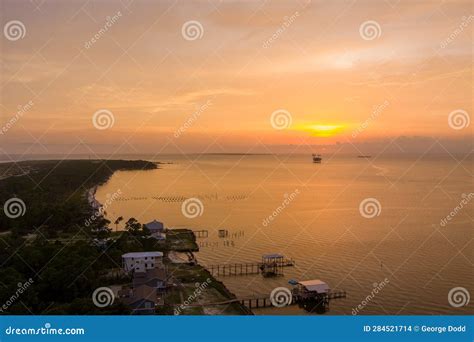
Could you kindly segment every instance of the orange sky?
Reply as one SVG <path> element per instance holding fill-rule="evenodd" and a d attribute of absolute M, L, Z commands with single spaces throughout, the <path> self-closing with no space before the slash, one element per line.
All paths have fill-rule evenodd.
<path fill-rule="evenodd" d="M 450 127 L 448 117 L 452 111 L 463 111 L 462 118 L 470 120 L 472 113 L 472 38 L 474 19 L 469 1 L 199 1 L 36 1 L 1 0 L 1 28 L 12 20 L 20 20 L 26 28 L 25 36 L 17 40 L 1 39 L 1 148 L 7 153 L 60 153 L 219 152 L 275 152 L 292 150 L 292 146 L 347 144 L 354 146 L 377 145 L 380 150 L 395 137 L 409 137 L 408 150 L 429 145 L 436 138 L 454 152 L 472 149 L 472 124 L 457 130 Z M 112 113 L 114 124 L 106 129 L 97 129 L 93 124 L 93 114 L 103 109 Z M 196 21 L 203 27 L 195 40 L 184 39 L 182 28 L 187 21 Z M 361 24 L 374 20 L 380 27 L 373 37 L 363 36 Z M 275 110 L 282 119 L 292 119 L 281 129 L 274 129 L 271 119 Z M 18 114 L 18 105 L 24 106 L 31 101 L 32 105 L 24 113 Z M 115 14 L 115 19 L 105 32 L 99 33 L 106 24 Z M 96 33 L 100 38 L 90 43 Z"/>

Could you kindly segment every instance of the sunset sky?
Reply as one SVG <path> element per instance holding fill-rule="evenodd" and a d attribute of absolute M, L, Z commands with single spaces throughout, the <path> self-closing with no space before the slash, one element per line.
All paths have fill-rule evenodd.
<path fill-rule="evenodd" d="M 289 152 L 306 152 L 319 145 L 323 151 L 337 151 L 339 146 L 351 146 L 359 150 L 381 151 L 396 138 L 399 146 L 388 147 L 413 152 L 438 151 L 463 152 L 472 150 L 472 124 L 455 130 L 449 122 L 449 113 L 456 112 L 465 120 L 472 119 L 472 58 L 474 17 L 470 1 L 232 1 L 79 1 L 1 0 L 0 19 L 2 27 L 1 52 L 1 150 L 9 154 L 64 153 Z M 16 40 L 7 39 L 4 27 L 12 20 L 20 21 L 25 27 L 24 37 Z M 107 110 L 114 118 L 113 126 L 98 130 L 93 123 L 93 115 L 100 110 Z M 186 37 L 182 26 L 189 21 L 197 22 L 198 37 Z M 272 124 L 272 115 L 292 119 L 277 130 Z M 361 30 L 366 22 L 379 24 L 374 37 Z M 31 102 L 25 113 L 18 114 L 18 108 Z"/>

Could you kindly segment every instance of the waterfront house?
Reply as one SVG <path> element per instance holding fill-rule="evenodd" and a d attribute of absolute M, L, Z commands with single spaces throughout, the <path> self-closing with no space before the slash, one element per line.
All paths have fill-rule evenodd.
<path fill-rule="evenodd" d="M 163 253 L 158 251 L 151 251 L 149 252 L 137 252 L 127 253 L 122 255 L 122 260 L 123 268 L 125 272 L 144 272 L 148 269 L 152 269 L 157 267 L 161 267 L 163 263 Z"/>
<path fill-rule="evenodd" d="M 165 289 L 166 285 L 166 272 L 164 268 L 160 267 L 158 268 L 148 269 L 144 272 L 134 272 L 133 279 L 133 288 L 137 288 L 142 285 L 146 285 L 151 287 L 157 290 L 161 290 Z"/>
<path fill-rule="evenodd" d="M 141 285 L 132 290 L 132 294 L 130 297 L 123 299 L 124 303 L 130 307 L 132 311 L 132 314 L 155 314 L 155 307 L 157 303 L 157 298 L 156 289 L 153 288 L 147 285 Z"/>
<path fill-rule="evenodd" d="M 164 233 L 165 229 L 163 223 L 156 220 L 154 220 L 145 224 L 144 223 L 144 227 L 148 229 L 150 232 L 150 236 L 158 240 L 165 240 L 166 238 L 166 234 Z"/>
<path fill-rule="evenodd" d="M 144 225 L 152 234 L 155 233 L 160 232 L 160 233 L 164 232 L 164 225 L 163 223 L 156 220 L 154 220 L 145 224 Z"/>

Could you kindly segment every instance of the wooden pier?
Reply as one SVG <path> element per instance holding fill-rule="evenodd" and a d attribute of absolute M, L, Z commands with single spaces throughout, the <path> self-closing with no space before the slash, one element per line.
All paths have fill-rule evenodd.
<path fill-rule="evenodd" d="M 259 308 L 272 307 L 273 305 L 271 301 L 269 296 L 254 296 L 256 297 L 243 298 L 238 300 L 241 304 L 246 306 L 251 309 L 255 308 Z M 342 290 L 336 290 L 330 292 L 323 297 L 328 301 L 332 299 L 346 298 L 346 291 Z M 299 304 L 299 300 L 296 296 L 291 296 L 291 302 L 287 305 L 292 305 Z"/>
<path fill-rule="evenodd" d="M 223 264 L 218 264 L 206 266 L 206 267 L 212 275 L 223 276 L 235 276 L 246 275 L 261 274 L 261 267 L 265 264 L 262 262 L 254 262 L 252 263 L 245 263 Z M 278 267 L 290 267 L 295 265 L 295 261 L 292 259 L 284 259 L 278 263 Z"/>
<path fill-rule="evenodd" d="M 196 238 L 207 238 L 208 236 L 208 230 L 196 230 L 198 231 L 193 231 L 194 235 L 195 233 Z"/>
<path fill-rule="evenodd" d="M 269 297 L 270 296 L 264 296 L 260 297 L 256 296 L 257 297 L 239 299 L 239 302 L 250 309 L 261 308 L 270 307 L 274 307 Z M 287 305 L 292 305 L 297 304 L 295 298 L 293 297 L 292 296 L 291 301 L 292 302 Z"/>
<path fill-rule="evenodd" d="M 346 298 L 347 294 L 345 290 L 334 290 L 329 293 L 328 298 L 331 299 Z"/>
<path fill-rule="evenodd" d="M 190 304 L 191 307 L 196 306 L 209 306 L 226 305 L 237 302 L 251 309 L 259 308 L 274 307 L 269 296 L 270 295 L 257 295 L 255 296 L 242 298 L 238 298 L 220 302 L 209 303 L 203 304 Z M 346 291 L 342 290 L 334 290 L 325 295 L 324 299 L 328 301 L 332 299 L 345 298 L 346 296 Z M 291 296 L 291 302 L 285 306 L 300 304 L 298 296 Z"/>

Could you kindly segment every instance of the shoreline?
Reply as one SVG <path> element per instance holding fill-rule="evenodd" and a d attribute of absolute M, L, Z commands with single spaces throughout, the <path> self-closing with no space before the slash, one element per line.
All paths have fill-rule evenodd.
<path fill-rule="evenodd" d="M 92 208 L 95 211 L 99 211 L 102 206 L 102 204 L 95 198 L 98 187 L 98 184 L 87 190 L 87 197 L 89 204 Z"/>
<path fill-rule="evenodd" d="M 217 291 L 221 296 L 220 300 L 231 300 L 235 299 L 238 297 L 228 289 L 223 282 L 214 277 L 205 266 L 201 265 L 197 261 L 193 266 L 190 260 L 178 260 L 177 256 L 181 253 L 190 253 L 194 256 L 193 252 L 199 252 L 199 248 L 196 242 L 196 234 L 191 230 L 185 230 L 192 235 L 192 239 L 195 245 L 194 249 L 180 249 L 185 246 L 176 246 L 172 247 L 168 250 L 161 250 L 166 253 L 166 255 L 173 267 L 181 268 L 181 270 L 189 268 L 187 277 L 184 277 L 182 284 L 195 284 L 195 272 L 202 273 L 202 276 L 206 278 L 209 283 L 211 288 Z M 90 206 L 94 212 L 99 212 L 103 206 L 96 198 L 97 191 L 101 184 L 97 184 L 87 190 L 87 199 Z M 223 311 L 228 311 L 232 314 L 245 315 L 254 315 L 251 309 L 238 302 L 237 301 Z M 204 304 L 203 309 L 203 315 L 215 315 L 218 311 L 221 315 L 225 313 L 219 311 L 219 308 L 207 308 Z M 174 311 L 177 308 L 181 308 L 181 310 L 191 309 L 192 307 L 183 306 L 183 303 L 173 303 Z M 167 232 L 177 232 L 181 229 L 171 229 Z M 101 215 L 103 218 L 107 218 L 105 214 L 102 211 Z M 186 240 L 184 239 L 179 239 L 181 244 Z M 218 302 L 219 300 L 212 300 L 212 302 Z M 115 170 L 109 178 L 114 174 Z"/>

